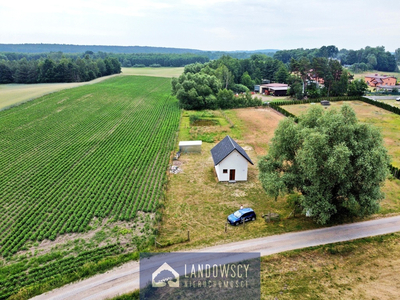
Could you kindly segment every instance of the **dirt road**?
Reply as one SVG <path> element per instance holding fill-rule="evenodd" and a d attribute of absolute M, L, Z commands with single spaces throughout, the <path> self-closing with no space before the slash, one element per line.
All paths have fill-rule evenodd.
<path fill-rule="evenodd" d="M 400 231 L 400 216 L 386 218 L 313 230 L 290 233 L 254 239 L 199 249 L 189 251 L 192 252 L 232 252 L 233 254 L 239 252 L 258 252 L 263 256 L 286 251 L 314 246 L 351 240 L 365 237 L 386 234 Z M 135 290 L 139 288 L 139 262 L 131 262 L 103 274 L 100 274 L 85 280 L 71 284 L 38 296 L 32 299 L 38 300 L 49 299 L 79 299 L 83 300 L 96 299 L 106 299 Z"/>

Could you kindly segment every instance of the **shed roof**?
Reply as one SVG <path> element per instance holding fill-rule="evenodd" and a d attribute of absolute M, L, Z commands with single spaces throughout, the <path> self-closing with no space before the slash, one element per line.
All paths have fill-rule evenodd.
<path fill-rule="evenodd" d="M 202 141 L 200 140 L 198 141 L 180 141 L 179 143 L 179 147 L 184 146 L 200 146 L 202 145 Z"/>
<path fill-rule="evenodd" d="M 287 90 L 290 88 L 286 87 L 282 87 L 284 86 L 280 87 L 271 87 L 270 90 L 278 91 L 279 90 Z"/>
<path fill-rule="evenodd" d="M 215 146 L 211 149 L 211 153 L 214 163 L 214 165 L 217 165 L 224 159 L 233 151 L 236 150 L 248 161 L 253 165 L 254 165 L 249 157 L 242 147 L 239 145 L 228 135 L 221 141 Z"/>
<path fill-rule="evenodd" d="M 288 84 L 280 83 L 271 83 L 269 84 L 263 84 L 259 86 L 264 87 L 268 87 L 266 88 L 271 87 L 286 87 L 290 86 Z"/>

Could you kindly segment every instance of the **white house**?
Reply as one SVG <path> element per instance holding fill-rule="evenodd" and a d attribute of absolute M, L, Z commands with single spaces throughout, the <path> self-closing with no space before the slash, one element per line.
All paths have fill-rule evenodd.
<path fill-rule="evenodd" d="M 242 147 L 237 144 L 230 136 L 227 136 L 213 148 L 211 149 L 211 153 L 214 163 L 216 173 L 219 181 L 227 181 L 231 182 L 240 181 L 247 181 L 248 166 L 248 162 L 254 165 L 249 157 Z"/>

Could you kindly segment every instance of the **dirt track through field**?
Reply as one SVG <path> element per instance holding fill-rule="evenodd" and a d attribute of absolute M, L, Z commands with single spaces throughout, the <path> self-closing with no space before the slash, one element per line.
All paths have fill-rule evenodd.
<path fill-rule="evenodd" d="M 400 231 L 400 216 L 385 218 L 319 229 L 306 231 L 296 232 L 254 239 L 210 247 L 192 250 L 189 252 L 232 252 L 233 255 L 238 252 L 259 252 L 261 256 L 265 256 L 286 251 L 321 245 L 346 241 L 367 237 L 391 233 Z M 88 279 L 77 282 L 32 298 L 36 300 L 52 299 L 56 300 L 67 299 L 106 299 L 130 292 L 139 288 L 139 262 L 131 262 L 112 270 L 106 273 L 97 275 Z M 162 256 L 160 262 L 162 265 Z"/>

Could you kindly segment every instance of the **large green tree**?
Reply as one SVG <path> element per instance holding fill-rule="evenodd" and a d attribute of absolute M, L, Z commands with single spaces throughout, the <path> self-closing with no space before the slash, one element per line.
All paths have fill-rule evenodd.
<path fill-rule="evenodd" d="M 311 216 L 319 223 L 324 224 L 337 215 L 346 215 L 365 216 L 376 212 L 379 207 L 379 201 L 385 197 L 380 188 L 388 175 L 389 156 L 383 145 L 383 140 L 379 130 L 370 125 L 359 123 L 352 108 L 345 104 L 339 111 L 334 109 L 325 111 L 319 106 L 312 106 L 302 117 L 297 125 L 291 118 L 287 118 L 280 123 L 275 133 L 268 155 L 262 158 L 259 163 L 260 174 L 259 178 L 267 194 L 275 197 L 288 192 L 299 192 L 303 213 Z"/>
<path fill-rule="evenodd" d="M 215 95 L 217 94 L 221 87 L 220 81 L 214 76 L 198 73 L 194 74 L 190 73 L 183 74 L 178 78 L 173 78 L 171 82 L 172 86 L 172 94 L 178 98 L 181 108 L 188 109 L 198 110 L 207 109 L 212 109 L 217 108 L 216 97 Z"/>

